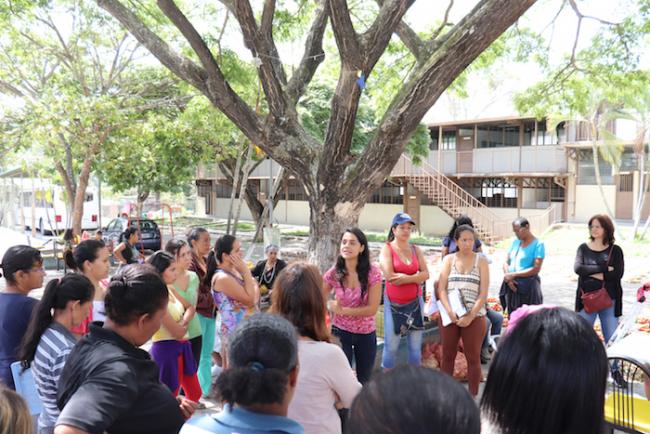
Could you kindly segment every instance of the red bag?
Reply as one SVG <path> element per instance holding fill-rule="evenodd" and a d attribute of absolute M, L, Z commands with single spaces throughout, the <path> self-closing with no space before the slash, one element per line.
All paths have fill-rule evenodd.
<path fill-rule="evenodd" d="M 595 291 L 585 292 L 581 289 L 581 298 L 585 312 L 591 314 L 611 307 L 613 303 L 605 287 L 605 282 L 603 279 L 603 284 L 601 288 Z M 608 256 L 607 267 L 609 267 L 613 247 L 612 245 Z"/>

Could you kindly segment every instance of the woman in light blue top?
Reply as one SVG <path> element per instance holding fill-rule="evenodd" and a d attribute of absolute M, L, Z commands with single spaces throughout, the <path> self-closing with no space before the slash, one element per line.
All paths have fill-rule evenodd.
<path fill-rule="evenodd" d="M 539 274 L 545 255 L 545 250 L 543 242 L 536 238 L 530 231 L 530 225 L 527 219 L 520 217 L 513 221 L 513 231 L 517 238 L 512 244 L 508 252 L 507 260 L 504 266 L 504 278 L 499 295 L 502 306 L 510 313 L 525 304 L 530 305 L 543 303 Z"/>

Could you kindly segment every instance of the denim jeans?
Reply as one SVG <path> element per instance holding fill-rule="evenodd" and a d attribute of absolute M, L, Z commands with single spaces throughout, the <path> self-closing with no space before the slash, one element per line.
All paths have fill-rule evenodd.
<path fill-rule="evenodd" d="M 486 331 L 482 346 L 482 349 L 487 349 L 489 345 L 489 335 L 500 335 L 502 327 L 503 320 L 503 316 L 499 313 L 491 309 L 486 309 L 487 328 Z"/>
<path fill-rule="evenodd" d="M 601 328 L 606 343 L 608 342 L 614 333 L 618 325 L 618 318 L 615 317 L 614 308 L 615 310 L 615 302 L 613 301 L 611 307 L 592 313 L 588 313 L 583 309 L 578 314 L 589 322 L 593 326 L 597 316 L 600 318 Z"/>
<path fill-rule="evenodd" d="M 377 343 L 376 332 L 372 332 L 367 334 L 361 334 L 349 332 L 338 328 L 332 325 L 332 334 L 339 338 L 342 348 L 351 366 L 354 363 L 358 381 L 363 384 L 367 383 L 370 379 L 374 365 L 377 351 Z"/>
<path fill-rule="evenodd" d="M 399 334 L 395 334 L 389 298 L 384 294 L 384 345 L 382 357 L 382 368 L 389 369 L 394 368 L 396 364 L 396 359 L 401 337 Z M 408 364 L 417 366 L 421 365 L 421 349 L 424 330 L 409 330 L 406 335 L 408 352 Z M 423 311 L 423 304 L 422 297 L 418 296 L 421 309 Z"/>

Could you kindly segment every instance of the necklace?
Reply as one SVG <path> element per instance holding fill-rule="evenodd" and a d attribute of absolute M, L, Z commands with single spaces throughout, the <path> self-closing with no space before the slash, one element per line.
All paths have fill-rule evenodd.
<path fill-rule="evenodd" d="M 270 284 L 274 279 L 275 273 L 276 271 L 277 261 L 276 261 L 273 266 L 271 270 L 270 277 L 268 277 L 269 273 L 268 274 L 268 270 L 265 269 L 261 276 L 262 283 Z"/>

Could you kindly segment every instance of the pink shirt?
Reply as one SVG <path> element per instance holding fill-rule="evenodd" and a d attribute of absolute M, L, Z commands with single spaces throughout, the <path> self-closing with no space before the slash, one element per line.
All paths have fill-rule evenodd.
<path fill-rule="evenodd" d="M 342 349 L 335 344 L 300 339 L 298 343 L 299 370 L 296 388 L 288 409 L 288 417 L 301 424 L 307 434 L 341 434 L 342 430 L 340 418 L 335 408 L 335 404 L 338 400 L 345 408 L 350 408 L 353 400 L 361 389 L 361 385 L 357 380 Z"/>
<path fill-rule="evenodd" d="M 382 277 L 380 270 L 375 264 L 371 264 L 368 277 L 368 288 L 362 300 L 360 287 L 354 288 L 344 288 L 336 276 L 336 271 L 334 267 L 330 269 L 324 274 L 323 279 L 327 283 L 335 290 L 335 295 L 341 307 L 357 308 L 368 305 L 368 296 L 370 287 L 381 282 Z M 374 315 L 368 316 L 359 316 L 333 315 L 332 324 L 340 329 L 353 333 L 362 334 L 366 334 L 371 333 L 376 330 Z"/>

